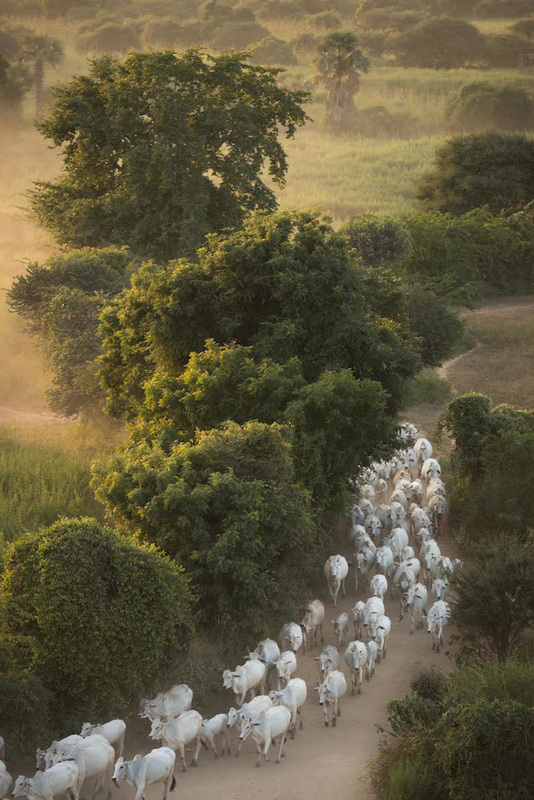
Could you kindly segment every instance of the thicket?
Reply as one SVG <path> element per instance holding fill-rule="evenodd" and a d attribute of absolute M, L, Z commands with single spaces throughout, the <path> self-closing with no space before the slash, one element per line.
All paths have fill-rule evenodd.
<path fill-rule="evenodd" d="M 524 534 L 532 525 L 534 510 L 534 499 L 531 488 L 534 477 L 534 412 L 516 410 L 506 405 L 491 407 L 490 398 L 480 394 L 467 394 L 453 400 L 443 414 L 440 424 L 453 438 L 456 445 L 451 459 L 455 477 L 452 501 L 455 521 L 465 529 L 467 538 L 478 539 L 487 532 L 514 531 Z"/>
<path fill-rule="evenodd" d="M 484 800 L 489 797 L 505 800 L 520 800 L 527 797 L 534 780 L 534 757 L 531 740 L 534 724 L 534 710 L 532 703 L 534 676 L 531 665 L 521 662 L 508 661 L 503 666 L 490 661 L 469 670 L 458 670 L 446 679 L 431 671 L 421 673 L 412 681 L 411 690 L 404 698 L 390 702 L 386 708 L 391 731 L 381 744 L 378 757 L 370 767 L 371 786 L 380 800 L 397 800 L 402 797 L 417 800 Z M 520 691 L 514 684 L 519 679 Z M 487 690 L 490 685 L 493 689 L 490 695 Z"/>
<path fill-rule="evenodd" d="M 4 675 L 4 690 L 1 697 L 3 732 L 17 745 L 17 726 L 9 728 L 15 700 L 26 692 L 33 717 L 27 723 L 25 747 L 46 730 L 75 731 L 85 719 L 123 713 L 147 689 L 153 689 L 155 681 L 163 681 L 186 659 L 191 637 L 192 619 L 187 581 L 180 568 L 154 549 L 144 547 L 130 538 L 119 537 L 92 519 L 63 519 L 47 529 L 20 538 L 9 550 L 4 560 L 0 599 L 4 637 L 0 640 L 1 659 L 11 664 L 11 671 Z"/>
<path fill-rule="evenodd" d="M 449 101 L 446 110 L 446 123 L 449 128 L 454 131 L 474 132 L 489 129 L 499 131 L 525 131 L 534 128 L 534 102 L 528 93 L 522 88 L 509 85 L 499 86 L 486 82 L 477 82 L 464 85 Z"/>

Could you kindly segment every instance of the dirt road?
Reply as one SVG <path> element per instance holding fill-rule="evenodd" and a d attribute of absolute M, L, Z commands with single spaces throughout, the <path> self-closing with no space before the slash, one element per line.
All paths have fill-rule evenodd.
<path fill-rule="evenodd" d="M 279 766 L 274 763 L 274 749 L 271 763 L 255 769 L 256 751 L 252 741 L 246 741 L 239 760 L 233 755 L 215 760 L 212 754 L 202 749 L 198 768 L 189 768 L 187 773 L 177 772 L 177 796 L 182 800 L 204 800 L 215 797 L 219 800 L 298 800 L 325 800 L 334 796 L 338 800 L 366 800 L 372 796 L 364 779 L 366 764 L 376 750 L 380 734 L 376 727 L 385 723 L 384 705 L 390 699 L 401 696 L 408 687 L 410 679 L 417 667 L 435 665 L 444 670 L 450 669 L 450 662 L 446 655 L 449 631 L 445 637 L 445 651 L 438 655 L 432 651 L 430 638 L 423 628 L 411 636 L 409 618 L 405 617 L 402 623 L 394 625 L 390 638 L 387 657 L 378 667 L 372 680 L 364 685 L 361 695 L 343 697 L 341 715 L 336 728 L 324 727 L 322 711 L 313 688 L 317 678 L 317 667 L 312 657 L 319 651 L 300 657 L 298 675 L 307 681 L 308 697 L 303 713 L 304 728 L 287 746 L 287 755 Z M 337 611 L 328 603 L 325 624 L 325 642 L 335 644 L 331 619 L 343 611 L 349 612 L 357 599 L 367 599 L 368 591 L 360 592 L 355 596 L 351 585 L 347 584 L 347 597 L 340 602 Z M 386 600 L 386 612 L 395 624 L 399 619 L 398 601 Z M 130 800 L 134 792 L 128 786 L 113 794 L 121 800 Z M 158 789 L 149 792 L 148 800 L 159 800 L 160 794 Z M 233 695 L 229 692 L 227 707 L 213 710 L 222 711 L 232 704 Z M 232 746 L 235 751 L 236 734 L 233 730 Z M 442 549 L 446 553 L 451 552 L 445 544 Z M 148 741 L 143 753 L 150 749 Z"/>

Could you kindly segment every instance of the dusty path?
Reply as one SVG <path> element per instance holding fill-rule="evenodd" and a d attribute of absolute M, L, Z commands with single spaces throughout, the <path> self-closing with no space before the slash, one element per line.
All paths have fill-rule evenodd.
<path fill-rule="evenodd" d="M 380 735 L 376 726 L 385 724 L 384 704 L 389 700 L 400 696 L 407 690 L 410 679 L 417 667 L 434 665 L 446 670 L 451 667 L 445 651 L 438 655 L 432 651 L 430 638 L 423 628 L 411 636 L 409 618 L 405 617 L 402 623 L 394 625 L 390 638 L 387 658 L 379 665 L 372 680 L 364 684 L 362 694 L 353 697 L 348 694 L 343 698 L 341 709 L 342 713 L 336 728 L 324 728 L 322 711 L 313 688 L 317 678 L 317 667 L 312 657 L 319 651 L 300 657 L 298 675 L 306 680 L 308 687 L 308 698 L 303 714 L 304 728 L 287 746 L 287 755 L 279 766 L 272 761 L 260 769 L 255 768 L 256 754 L 253 742 L 246 741 L 239 759 L 233 756 L 215 759 L 212 754 L 202 749 L 199 768 L 191 768 L 184 774 L 177 770 L 177 792 L 180 800 L 205 800 L 216 797 L 220 800 L 302 800 L 335 798 L 339 800 L 365 800 L 372 797 L 364 778 L 367 762 L 376 750 Z M 337 610 L 329 603 L 326 608 L 325 642 L 335 644 L 331 620 L 342 611 L 350 611 L 356 599 L 366 599 L 369 591 L 362 591 L 355 597 L 352 585 L 347 584 L 347 597 L 340 602 Z M 386 600 L 386 612 L 395 624 L 399 619 L 398 601 Z M 131 800 L 133 789 L 125 787 L 113 794 L 123 800 Z M 149 800 L 159 800 L 159 789 L 149 792 Z M 227 705 L 213 711 L 224 711 L 230 705 L 233 695 L 229 694 Z M 234 730 L 232 744 L 235 750 L 236 734 Z M 451 552 L 444 541 L 443 552 Z M 143 752 L 151 748 L 147 739 Z"/>
<path fill-rule="evenodd" d="M 436 371 L 438 376 L 443 379 L 449 380 L 449 375 L 452 369 L 459 361 L 472 354 L 482 346 L 481 342 L 477 342 L 474 347 L 443 363 Z M 457 391 L 454 386 L 451 385 L 451 389 L 454 394 Z"/>

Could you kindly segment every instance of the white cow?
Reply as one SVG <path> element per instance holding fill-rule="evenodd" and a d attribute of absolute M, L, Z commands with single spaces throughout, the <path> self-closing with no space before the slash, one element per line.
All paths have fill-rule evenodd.
<path fill-rule="evenodd" d="M 391 548 L 394 558 L 399 559 L 404 548 L 408 545 L 409 541 L 408 533 L 402 528 L 396 527 L 385 542 L 385 545 Z"/>
<path fill-rule="evenodd" d="M 442 556 L 436 560 L 432 562 L 430 569 L 431 574 L 433 578 L 439 577 L 443 578 L 444 577 L 448 579 L 452 574 L 454 570 L 454 565 L 450 558 L 446 556 Z"/>
<path fill-rule="evenodd" d="M 342 556 L 337 554 L 330 557 L 324 564 L 324 573 L 327 580 L 329 590 L 335 607 L 337 607 L 337 599 L 340 587 L 345 595 L 345 579 L 348 573 L 348 561 Z"/>
<path fill-rule="evenodd" d="M 257 658 L 246 661 L 244 665 L 237 666 L 234 671 L 226 670 L 223 673 L 223 684 L 224 688 L 231 688 L 236 696 L 236 702 L 238 706 L 242 706 L 245 701 L 246 694 L 250 691 L 252 699 L 258 686 L 261 694 L 265 691 L 266 667 L 264 663 Z"/>
<path fill-rule="evenodd" d="M 279 638 L 280 650 L 290 650 L 296 654 L 303 643 L 303 632 L 301 626 L 294 622 L 284 624 L 280 632 Z"/>
<path fill-rule="evenodd" d="M 321 644 L 324 642 L 323 630 L 323 626 L 325 611 L 324 605 L 321 600 L 316 599 L 309 602 L 305 608 L 301 626 L 303 634 L 304 653 L 308 642 L 311 642 L 311 647 L 314 647 L 316 638 L 320 637 Z"/>
<path fill-rule="evenodd" d="M 5 798 L 8 794 L 12 784 L 12 779 L 11 775 L 7 772 L 6 766 L 3 760 L 0 760 L 0 798 Z"/>
<path fill-rule="evenodd" d="M 327 674 L 322 683 L 315 687 L 315 690 L 319 692 L 319 704 L 323 707 L 324 721 L 325 726 L 329 726 L 328 713 L 328 709 L 331 709 L 332 719 L 332 726 L 335 727 L 337 718 L 340 714 L 340 698 L 347 692 L 347 686 L 345 676 L 339 670 L 335 670 Z"/>
<path fill-rule="evenodd" d="M 421 583 L 416 583 L 408 589 L 403 599 L 403 605 L 410 610 L 411 622 L 411 628 L 410 633 L 413 634 L 414 629 L 421 627 L 423 619 L 423 615 L 425 607 L 428 601 L 428 592 L 426 586 Z M 402 620 L 403 613 L 400 615 Z"/>
<path fill-rule="evenodd" d="M 36 770 L 47 770 L 54 762 L 55 756 L 62 752 L 65 748 L 70 747 L 82 741 L 82 737 L 76 734 L 72 734 L 58 741 L 54 740 L 46 751 L 38 748 L 36 749 Z"/>
<path fill-rule="evenodd" d="M 103 724 L 92 724 L 88 722 L 83 724 L 80 735 L 83 739 L 94 734 L 99 735 L 106 739 L 115 749 L 116 758 L 121 757 L 123 752 L 126 729 L 126 723 L 120 719 L 116 719 Z"/>
<path fill-rule="evenodd" d="M 215 741 L 216 737 L 220 737 L 222 741 L 221 755 L 224 756 L 225 751 L 229 754 L 231 753 L 230 742 L 230 738 L 228 726 L 228 714 L 224 713 L 220 713 L 209 719 L 203 719 L 201 726 L 201 740 L 204 744 L 209 745 L 213 749 L 215 758 L 218 758 L 217 746 Z"/>
<path fill-rule="evenodd" d="M 143 699 L 141 702 L 141 709 L 138 715 L 142 718 L 148 718 L 151 722 L 156 719 L 160 719 L 163 721 L 169 721 L 176 718 L 182 713 L 190 709 L 192 703 L 193 693 L 189 686 L 185 684 L 180 684 L 173 687 L 165 693 L 160 693 L 152 700 Z"/>
<path fill-rule="evenodd" d="M 433 600 L 443 600 L 445 599 L 448 587 L 448 579 L 445 577 L 441 578 L 435 578 L 432 582 L 431 592 L 431 596 Z"/>
<path fill-rule="evenodd" d="M 428 505 L 428 509 L 431 514 L 434 527 L 436 531 L 436 535 L 439 535 L 441 527 L 442 520 L 446 513 L 447 509 L 447 502 L 445 498 L 439 495 L 435 495 L 430 498 Z"/>
<path fill-rule="evenodd" d="M 354 555 L 355 567 L 354 575 L 355 581 L 355 592 L 358 592 L 359 577 L 365 578 L 375 563 L 376 547 L 373 542 L 372 544 L 364 544 Z"/>
<path fill-rule="evenodd" d="M 424 489 L 422 481 L 419 478 L 412 481 L 410 486 L 412 495 L 412 501 L 417 504 L 421 503 L 423 497 Z"/>
<path fill-rule="evenodd" d="M 272 742 L 279 742 L 279 749 L 276 762 L 280 763 L 284 745 L 291 722 L 291 713 L 288 708 L 282 705 L 261 713 L 257 719 L 253 721 L 247 718 L 243 722 L 240 737 L 241 742 L 245 741 L 251 733 L 257 747 L 258 757 L 257 766 L 261 766 L 262 760 L 269 761 L 268 751 Z"/>
<path fill-rule="evenodd" d="M 237 725 L 241 726 L 244 720 L 247 719 L 254 721 L 259 717 L 261 713 L 266 711 L 272 708 L 272 700 L 266 695 L 259 695 L 248 703 L 244 705 L 238 710 L 232 707 L 228 713 L 228 727 L 231 728 Z M 243 741 L 239 738 L 235 757 L 239 756 Z"/>
<path fill-rule="evenodd" d="M 363 614 L 363 624 L 366 629 L 369 637 L 371 623 L 375 621 L 381 615 L 385 614 L 385 609 L 383 601 L 377 597 L 370 597 L 366 602 Z"/>
<path fill-rule="evenodd" d="M 390 506 L 394 507 L 394 504 L 400 504 L 405 511 L 408 509 L 409 499 L 404 491 L 400 489 L 394 489 L 389 498 L 389 502 Z"/>
<path fill-rule="evenodd" d="M 381 615 L 376 619 L 371 621 L 370 626 L 371 638 L 376 642 L 378 650 L 377 657 L 378 662 L 382 658 L 386 657 L 388 639 L 391 629 L 391 621 L 389 617 L 385 615 Z"/>
<path fill-rule="evenodd" d="M 377 515 L 373 514 L 367 517 L 365 523 L 365 529 L 367 533 L 374 542 L 380 537 L 383 528 L 382 523 Z"/>
<path fill-rule="evenodd" d="M 435 479 L 440 478 L 441 474 L 441 467 L 439 463 L 436 459 L 428 457 L 423 463 L 421 469 L 421 478 L 428 484 L 431 480 Z"/>
<path fill-rule="evenodd" d="M 337 669 L 339 667 L 340 659 L 340 655 L 338 649 L 332 645 L 325 645 L 322 650 L 319 656 L 315 658 L 319 663 L 319 667 L 321 678 L 322 679 L 330 672 Z"/>
<path fill-rule="evenodd" d="M 254 652 L 248 654 L 248 660 L 260 660 L 266 666 L 266 680 L 268 686 L 271 678 L 275 670 L 275 666 L 280 656 L 280 649 L 278 645 L 274 640 L 268 638 L 259 642 L 259 643 Z"/>
<path fill-rule="evenodd" d="M 303 726 L 302 715 L 302 707 L 306 700 L 307 696 L 307 686 L 305 681 L 300 678 L 293 678 L 283 690 L 275 691 L 271 691 L 269 696 L 272 701 L 274 706 L 284 705 L 291 711 L 291 738 L 294 738 L 296 733 L 296 724 L 297 714 L 299 717 L 300 730 Z"/>
<path fill-rule="evenodd" d="M 391 507 L 386 504 L 379 504 L 374 512 L 382 524 L 382 530 L 385 534 L 391 532 L 396 522 L 397 516 Z"/>
<path fill-rule="evenodd" d="M 363 601 L 357 601 L 352 610 L 352 614 L 354 630 L 354 634 L 357 639 L 361 638 L 362 634 L 364 618 L 365 604 Z"/>
<path fill-rule="evenodd" d="M 376 567 L 378 572 L 386 576 L 390 576 L 394 569 L 394 558 L 392 549 L 388 545 L 384 545 L 376 549 L 375 559 Z"/>
<path fill-rule="evenodd" d="M 74 761 L 78 768 L 78 793 L 80 793 L 84 781 L 88 779 L 97 779 L 96 790 L 107 788 L 107 798 L 111 793 L 111 782 L 115 758 L 115 751 L 108 741 L 101 736 L 92 734 L 71 747 L 65 746 L 54 758 L 54 763 L 57 764 L 68 761 Z"/>
<path fill-rule="evenodd" d="M 414 445 L 414 449 L 417 455 L 418 461 L 420 464 L 424 464 L 424 462 L 432 456 L 433 450 L 431 443 L 425 438 L 419 438 Z"/>
<path fill-rule="evenodd" d="M 334 633 L 337 638 L 338 643 L 338 647 L 345 643 L 345 636 L 348 631 L 349 623 L 349 617 L 347 613 L 343 612 L 338 616 L 336 620 L 331 620 L 334 627 Z"/>
<path fill-rule="evenodd" d="M 368 654 L 367 667 L 367 672 L 366 677 L 368 681 L 372 676 L 373 676 L 378 655 L 378 648 L 375 640 L 370 639 L 366 644 Z"/>
<path fill-rule="evenodd" d="M 428 631 L 432 636 L 432 647 L 438 654 L 443 643 L 443 629 L 450 619 L 450 608 L 447 602 L 438 599 L 432 606 L 427 616 Z"/>
<path fill-rule="evenodd" d="M 201 743 L 202 717 L 200 713 L 194 710 L 190 710 L 182 713 L 176 720 L 165 722 L 158 720 L 153 720 L 151 731 L 149 735 L 152 740 L 157 741 L 161 740 L 164 746 L 172 748 L 175 752 L 179 749 L 182 760 L 183 766 L 182 772 L 187 770 L 185 758 L 185 746 L 191 742 L 195 742 L 195 749 L 192 764 L 197 767 Z"/>
<path fill-rule="evenodd" d="M 44 772 L 38 771 L 32 779 L 22 776 L 18 777 L 13 788 L 12 797 L 21 797 L 25 796 L 30 800 L 50 800 L 59 795 L 66 794 L 73 800 L 78 800 L 79 794 L 78 786 L 79 782 L 78 766 L 74 761 L 64 762 L 52 766 Z"/>
<path fill-rule="evenodd" d="M 411 530 L 412 535 L 417 539 L 418 537 L 418 532 L 423 528 L 431 530 L 432 528 L 432 519 L 427 510 L 416 506 L 412 511 L 410 516 Z"/>
<path fill-rule="evenodd" d="M 383 600 L 384 596 L 387 591 L 388 587 L 388 582 L 386 578 L 383 574 L 377 574 L 371 579 L 370 586 L 373 596 L 381 598 Z"/>
<path fill-rule="evenodd" d="M 355 686 L 358 682 L 358 693 L 361 693 L 361 687 L 366 666 L 368 659 L 368 651 L 364 643 L 356 640 L 349 643 L 344 654 L 345 661 L 351 673 L 351 681 L 352 685 L 351 694 L 355 695 Z"/>
<path fill-rule="evenodd" d="M 417 582 L 416 576 L 412 569 L 400 565 L 393 579 L 392 586 L 399 590 L 401 597 L 401 610 L 402 608 L 402 595 L 412 586 Z"/>
<path fill-rule="evenodd" d="M 138 754 L 131 760 L 125 760 L 122 756 L 117 760 L 113 776 L 113 781 L 117 786 L 124 780 L 136 790 L 135 800 L 143 800 L 147 786 L 161 783 L 164 787 L 163 800 L 167 800 L 169 792 L 175 788 L 176 782 L 174 774 L 175 760 L 175 751 L 167 746 L 154 749 L 144 756 Z"/>
<path fill-rule="evenodd" d="M 297 668 L 297 662 L 295 654 L 291 651 L 287 650 L 281 653 L 280 657 L 276 663 L 276 668 L 278 679 L 278 689 L 282 689 L 282 681 L 285 686 Z"/>
<path fill-rule="evenodd" d="M 439 546 L 435 540 L 431 538 L 423 542 L 420 549 L 420 554 L 423 566 L 423 578 L 428 585 L 430 578 L 432 565 L 437 562 L 438 562 L 441 557 L 441 551 Z"/>

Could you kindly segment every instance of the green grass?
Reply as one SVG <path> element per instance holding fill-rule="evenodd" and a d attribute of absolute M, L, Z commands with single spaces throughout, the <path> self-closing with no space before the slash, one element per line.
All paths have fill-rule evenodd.
<path fill-rule="evenodd" d="M 90 474 L 88 461 L 36 442 L 24 442 L 7 430 L 0 428 L 0 533 L 7 541 L 12 541 L 25 532 L 49 525 L 62 516 L 91 515 L 102 519 L 102 510 L 95 500 L 89 486 Z"/>

